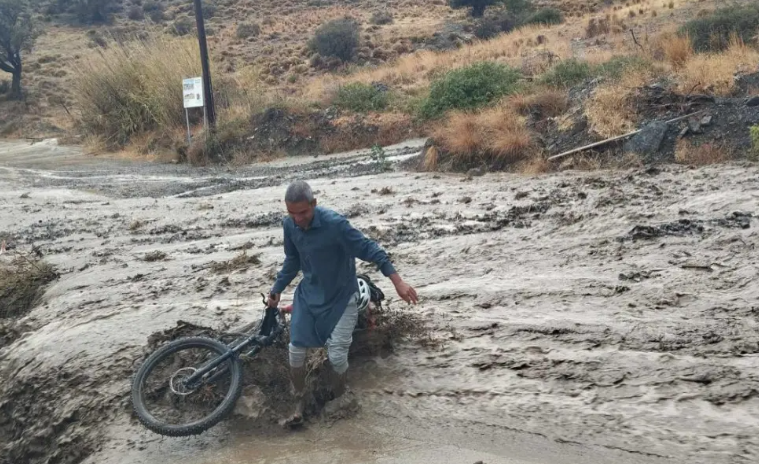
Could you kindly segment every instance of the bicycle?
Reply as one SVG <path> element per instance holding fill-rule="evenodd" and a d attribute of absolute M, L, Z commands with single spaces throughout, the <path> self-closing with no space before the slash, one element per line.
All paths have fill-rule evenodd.
<path fill-rule="evenodd" d="M 165 436 L 179 437 L 199 434 L 215 426 L 232 412 L 243 390 L 242 358 L 256 356 L 261 350 L 274 344 L 285 331 L 287 323 L 285 315 L 291 311 L 293 307 L 275 308 L 268 306 L 266 298 L 263 294 L 265 308 L 263 316 L 258 324 L 248 325 L 243 332 L 253 329 L 253 333 L 240 333 L 235 340 L 227 344 L 209 337 L 186 337 L 175 340 L 159 348 L 147 357 L 137 371 L 132 382 L 131 397 L 134 411 L 139 421 L 149 430 Z M 355 331 L 371 329 L 374 325 L 369 302 L 380 308 L 384 295 L 367 276 L 359 275 L 359 284 L 365 284 L 370 296 L 367 302 L 359 307 L 360 319 Z M 168 377 L 160 376 L 157 384 L 152 386 L 147 383 L 148 378 L 161 364 L 174 355 L 178 355 L 178 361 L 186 364 L 181 367 L 175 361 L 168 364 Z M 185 420 L 179 407 L 186 405 L 190 407 L 189 413 L 194 413 L 215 398 L 219 400 L 209 413 L 202 413 L 198 420 Z M 162 400 L 167 404 L 158 410 L 174 418 L 161 419 L 148 409 L 147 400 Z M 207 350 L 206 354 L 195 356 L 188 353 L 193 349 Z"/>

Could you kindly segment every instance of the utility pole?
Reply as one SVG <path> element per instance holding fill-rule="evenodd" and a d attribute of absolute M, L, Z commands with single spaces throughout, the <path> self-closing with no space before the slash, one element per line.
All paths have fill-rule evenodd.
<path fill-rule="evenodd" d="M 210 131 L 214 131 L 215 127 L 216 119 L 210 71 L 206 35 L 202 10 L 202 0 L 194 0 L 194 5 L 197 29 L 201 59 L 204 100 L 204 110 Z"/>

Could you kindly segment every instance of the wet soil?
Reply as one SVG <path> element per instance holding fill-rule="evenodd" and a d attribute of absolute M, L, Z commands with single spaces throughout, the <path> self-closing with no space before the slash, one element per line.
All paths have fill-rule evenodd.
<path fill-rule="evenodd" d="M 393 458 L 410 456 L 411 462 L 484 462 L 751 463 L 759 459 L 759 376 L 759 310 L 756 302 L 758 166 L 742 162 L 696 169 L 674 166 L 616 172 L 571 172 L 533 177 L 490 173 L 466 183 L 463 175 L 378 172 L 364 154 L 278 162 L 239 170 L 203 169 L 87 159 L 64 147 L 25 148 L 0 143 L 0 232 L 16 250 L 35 246 L 61 276 L 47 287 L 38 305 L 14 322 L 15 339 L 0 349 L 0 462 L 120 463 L 165 462 L 335 462 L 410 462 Z M 283 257 L 279 218 L 284 184 L 297 176 L 310 180 L 322 204 L 349 214 L 354 224 L 386 246 L 401 274 L 417 288 L 422 300 L 416 308 L 402 306 L 372 265 L 359 264 L 385 291 L 391 307 L 417 316 L 440 343 L 398 342 L 390 352 L 356 358 L 350 379 L 362 403 L 359 414 L 333 425 L 316 420 L 295 436 L 265 426 L 279 411 L 258 418 L 242 414 L 199 437 L 168 441 L 142 429 L 132 416 L 128 398 L 130 377 L 150 346 L 184 320 L 192 330 L 224 330 L 254 321 L 261 315 L 260 293 L 270 286 Z M 284 387 L 246 391 L 245 402 L 254 407 Z M 398 161 L 422 147 L 390 150 Z"/>

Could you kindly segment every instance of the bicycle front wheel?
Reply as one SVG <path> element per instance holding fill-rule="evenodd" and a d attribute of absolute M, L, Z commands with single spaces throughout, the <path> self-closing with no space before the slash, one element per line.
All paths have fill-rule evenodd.
<path fill-rule="evenodd" d="M 231 413 L 242 391 L 242 368 L 240 360 L 235 356 L 230 357 L 214 369 L 195 385 L 187 386 L 185 380 L 203 366 L 227 352 L 229 347 L 218 341 L 203 337 L 191 337 L 176 340 L 152 353 L 137 371 L 133 380 L 131 394 L 134 410 L 141 423 L 150 430 L 161 435 L 179 437 L 199 434 L 211 428 Z"/>

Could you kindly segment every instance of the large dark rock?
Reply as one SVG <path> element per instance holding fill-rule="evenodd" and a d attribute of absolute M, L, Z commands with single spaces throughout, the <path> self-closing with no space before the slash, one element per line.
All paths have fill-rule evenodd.
<path fill-rule="evenodd" d="M 668 125 L 664 122 L 656 122 L 648 123 L 641 131 L 626 142 L 623 147 L 625 152 L 638 154 L 646 156 L 655 154 L 659 151 L 668 129 Z"/>

